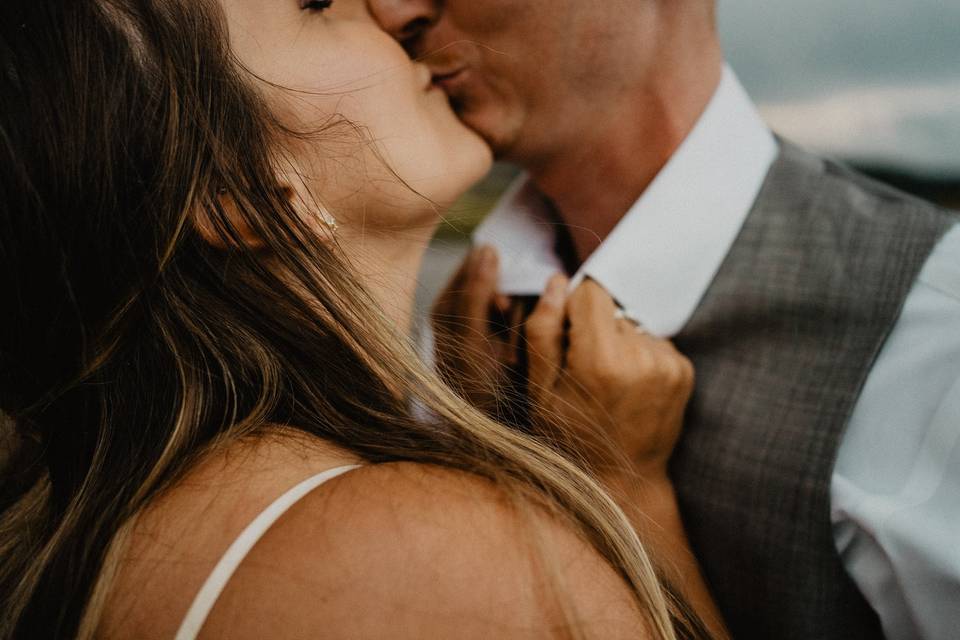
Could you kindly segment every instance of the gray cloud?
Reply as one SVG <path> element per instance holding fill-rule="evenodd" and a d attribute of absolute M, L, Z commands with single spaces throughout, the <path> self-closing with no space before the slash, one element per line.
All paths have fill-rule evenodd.
<path fill-rule="evenodd" d="M 909 169 L 960 174 L 960 2 L 949 0 L 766 0 L 720 0 L 720 25 L 728 59 L 775 128 L 819 150 L 853 158 L 903 164 Z"/>

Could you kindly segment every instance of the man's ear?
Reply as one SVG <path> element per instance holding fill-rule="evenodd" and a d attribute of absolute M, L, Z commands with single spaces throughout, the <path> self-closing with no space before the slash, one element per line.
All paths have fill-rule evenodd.
<path fill-rule="evenodd" d="M 210 206 L 220 210 L 216 213 L 207 208 L 201 209 L 195 217 L 195 228 L 203 240 L 215 248 L 221 249 L 236 248 L 229 235 L 214 222 L 212 216 L 222 217 L 223 221 L 229 226 L 229 230 L 244 248 L 255 250 L 263 248 L 264 244 L 263 240 L 250 226 L 245 218 L 241 213 L 234 199 L 229 193 L 218 192 Z M 279 185 L 278 190 L 281 196 L 292 201 L 296 195 L 293 188 L 288 185 Z"/>

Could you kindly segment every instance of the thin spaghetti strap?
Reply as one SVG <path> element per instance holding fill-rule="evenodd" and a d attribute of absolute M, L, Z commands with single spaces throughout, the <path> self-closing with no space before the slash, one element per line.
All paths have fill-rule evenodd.
<path fill-rule="evenodd" d="M 257 542 L 282 515 L 292 506 L 311 491 L 328 480 L 359 467 L 361 465 L 348 465 L 333 468 L 313 476 L 297 484 L 274 501 L 249 524 L 231 545 L 217 564 L 196 596 L 176 635 L 174 640 L 195 640 L 221 593 L 240 564 Z"/>

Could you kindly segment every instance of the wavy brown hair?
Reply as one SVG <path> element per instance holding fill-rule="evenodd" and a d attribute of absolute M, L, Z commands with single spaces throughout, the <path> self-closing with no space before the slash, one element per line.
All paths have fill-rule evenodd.
<path fill-rule="evenodd" d="M 547 505 L 583 534 L 631 586 L 652 630 L 661 638 L 695 637 L 677 601 L 661 587 L 640 543 L 621 512 L 591 479 L 547 446 L 492 422 L 452 393 L 418 362 L 406 338 L 386 321 L 333 245 L 322 241 L 269 178 L 282 160 L 283 141 L 303 134 L 284 129 L 267 107 L 254 80 L 232 59 L 221 14 L 212 0 L 3 0 L 0 4 L 0 300 L 0 408 L 7 416 L 0 510 L 0 639 L 92 636 L 129 522 L 208 451 L 262 431 L 268 425 L 285 425 L 350 450 L 369 462 L 414 461 L 461 469 L 490 478 L 520 502 Z M 236 204 L 237 216 L 264 242 L 261 251 L 246 250 L 220 203 L 222 192 Z M 224 242 L 208 243 L 196 230 L 201 213 Z M 423 422 L 410 413 L 413 404 L 428 408 L 436 419 Z"/>

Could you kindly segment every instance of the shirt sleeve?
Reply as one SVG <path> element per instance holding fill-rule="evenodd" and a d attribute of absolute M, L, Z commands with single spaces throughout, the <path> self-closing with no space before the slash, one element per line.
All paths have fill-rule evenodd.
<path fill-rule="evenodd" d="M 868 378 L 841 444 L 831 486 L 832 515 L 835 543 L 846 570 L 880 617 L 887 640 L 944 640 L 955 638 L 960 625 L 960 226 L 956 226 L 938 243 L 906 301 L 904 310 Z"/>

